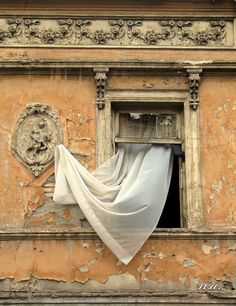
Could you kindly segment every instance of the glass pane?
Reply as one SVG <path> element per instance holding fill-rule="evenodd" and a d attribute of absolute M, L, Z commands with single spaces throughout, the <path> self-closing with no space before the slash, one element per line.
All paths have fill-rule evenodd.
<path fill-rule="evenodd" d="M 124 137 L 147 138 L 176 138 L 177 134 L 176 131 L 176 114 L 157 114 L 149 113 L 151 114 L 141 113 L 119 113 L 119 132 L 118 137 Z"/>

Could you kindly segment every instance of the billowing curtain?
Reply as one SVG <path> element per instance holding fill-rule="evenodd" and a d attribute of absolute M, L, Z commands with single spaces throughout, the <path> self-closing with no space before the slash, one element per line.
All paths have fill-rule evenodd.
<path fill-rule="evenodd" d="M 55 190 L 53 200 L 62 205 L 73 204 L 78 204 L 82 210 L 87 219 L 98 235 L 108 247 L 124 264 L 128 264 L 139 250 L 155 228 L 162 213 L 168 192 L 172 171 L 173 160 L 171 152 L 171 147 L 158 145 L 140 144 L 120 144 L 117 153 L 92 173 L 89 173 L 70 153 L 63 145 L 57 146 L 55 152 Z"/>

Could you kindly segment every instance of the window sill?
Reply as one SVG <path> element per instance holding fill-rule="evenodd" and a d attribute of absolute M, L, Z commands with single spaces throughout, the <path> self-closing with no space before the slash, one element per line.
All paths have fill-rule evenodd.
<path fill-rule="evenodd" d="M 212 240 L 216 239 L 225 240 L 229 240 L 236 239 L 236 228 L 227 228 L 221 229 L 217 228 L 192 229 L 176 228 L 157 228 L 151 235 L 148 239 L 159 240 L 164 240 L 162 239 L 171 240 L 201 240 L 208 239 Z M 99 239 L 97 235 L 94 231 L 90 230 L 84 230 L 79 232 L 78 230 L 74 231 L 73 230 L 63 231 L 50 231 L 24 230 L 12 231 L 8 230 L 4 231 L 0 231 L 0 241 L 23 240 L 63 240 L 67 239 L 76 240 L 90 240 Z"/>

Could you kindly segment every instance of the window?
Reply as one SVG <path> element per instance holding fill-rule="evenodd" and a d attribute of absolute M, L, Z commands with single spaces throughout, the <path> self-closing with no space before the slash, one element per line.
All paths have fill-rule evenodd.
<path fill-rule="evenodd" d="M 131 104 L 125 103 L 112 103 L 111 107 L 112 113 L 112 146 L 116 149 L 118 143 L 145 143 L 159 145 L 165 145 L 172 146 L 174 155 L 173 172 L 168 195 L 162 215 L 157 226 L 163 228 L 178 228 L 183 226 L 182 213 L 183 201 L 182 176 L 183 162 L 181 154 L 176 154 L 182 151 L 184 144 L 183 113 L 181 105 L 171 106 L 162 105 L 162 103 L 144 103 L 140 102 Z M 175 150 L 177 146 L 180 150 Z"/>
<path fill-rule="evenodd" d="M 175 153 L 173 173 L 169 194 L 163 214 L 159 222 L 158 227 L 175 228 L 179 227 L 192 228 L 200 227 L 202 224 L 202 206 L 200 172 L 199 133 L 198 110 L 192 110 L 189 106 L 189 91 L 183 90 L 125 89 L 107 89 L 106 96 L 106 105 L 104 109 L 97 111 L 97 164 L 100 164 L 115 153 L 116 144 L 120 142 L 128 142 L 164 144 L 173 146 Z M 181 158 L 182 150 L 185 155 L 185 159 Z M 172 219 L 168 218 L 170 214 L 174 217 Z"/>

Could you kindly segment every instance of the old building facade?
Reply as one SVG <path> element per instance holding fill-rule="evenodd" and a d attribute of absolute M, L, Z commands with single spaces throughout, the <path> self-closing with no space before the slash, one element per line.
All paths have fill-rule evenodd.
<path fill-rule="evenodd" d="M 1 82 L 0 143 L 0 183 L 0 304 L 76 304 L 108 305 L 112 304 L 214 305 L 236 305 L 236 74 L 236 22 L 236 4 L 234 0 L 166 1 L 103 0 L 99 1 L 12 1 L 0 2 L 0 76 Z M 127 138 L 125 132 L 120 136 L 115 123 L 126 113 L 138 112 L 145 114 L 157 114 L 163 127 L 173 124 L 176 129 L 170 138 L 165 130 L 158 141 L 181 145 L 185 158 L 177 158 L 178 199 L 172 196 L 170 205 L 179 207 L 178 225 L 166 223 L 156 229 L 140 251 L 127 266 L 121 263 L 102 242 L 90 226 L 79 207 L 75 205 L 62 206 L 53 202 L 54 177 L 53 158 L 55 145 L 62 143 L 91 171 L 114 153 L 115 144 Z"/>

